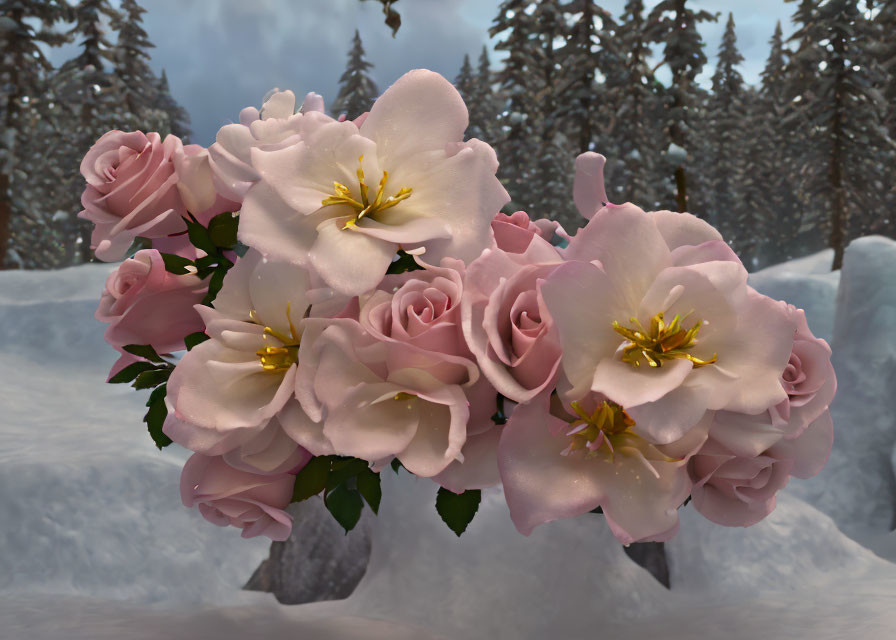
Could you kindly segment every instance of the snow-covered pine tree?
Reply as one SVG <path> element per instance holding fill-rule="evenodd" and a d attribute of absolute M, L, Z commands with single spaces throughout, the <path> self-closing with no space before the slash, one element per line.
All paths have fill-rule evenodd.
<path fill-rule="evenodd" d="M 804 190 L 825 204 L 828 217 L 823 228 L 827 233 L 829 246 L 834 249 L 833 269 L 841 268 L 844 249 L 850 237 L 881 230 L 879 225 L 886 217 L 884 209 L 884 191 L 887 186 L 883 162 L 893 145 L 884 123 L 886 106 L 882 94 L 874 88 L 881 85 L 881 71 L 874 48 L 874 25 L 859 8 L 859 0 L 827 0 L 808 15 L 798 31 L 801 47 L 793 55 L 798 64 L 806 58 L 820 61 L 811 90 L 802 95 L 797 108 L 801 121 L 810 123 L 808 140 L 811 150 L 818 149 L 818 160 L 813 156 L 802 172 Z"/>
<path fill-rule="evenodd" d="M 755 213 L 755 234 L 759 243 L 753 254 L 758 260 L 758 267 L 790 259 L 789 252 L 799 224 L 799 213 L 792 180 L 786 161 L 788 149 L 791 142 L 781 121 L 788 103 L 785 71 L 787 52 L 784 46 L 781 26 L 778 22 L 770 42 L 770 51 L 755 98 L 749 104 L 747 120 L 742 130 L 748 132 L 743 143 L 749 164 L 741 182 L 744 209 Z"/>
<path fill-rule="evenodd" d="M 534 130 L 538 143 L 534 175 L 534 192 L 529 209 L 530 213 L 540 216 L 549 216 L 571 231 L 584 221 L 575 209 L 571 197 L 574 172 L 574 154 L 566 133 L 567 122 L 560 118 L 558 106 L 569 99 L 564 91 L 562 69 L 560 62 L 563 58 L 558 46 L 567 36 L 564 16 L 559 0 L 542 0 L 536 3 L 532 16 L 539 28 L 534 41 L 538 44 L 533 71 L 539 80 L 536 98 L 539 108 L 535 113 L 536 117 Z"/>
<path fill-rule="evenodd" d="M 614 36 L 616 26 L 609 12 L 592 0 L 569 0 L 561 5 L 566 27 L 566 43 L 559 52 L 562 63 L 558 85 L 557 117 L 564 122 L 564 126 L 576 151 L 580 153 L 591 150 L 602 153 L 610 159 L 616 156 L 617 149 L 608 136 L 615 110 L 604 90 L 603 83 L 621 64 L 616 50 Z"/>
<path fill-rule="evenodd" d="M 191 121 L 188 113 L 171 95 L 166 71 L 163 69 L 156 85 L 156 92 L 153 104 L 154 109 L 162 112 L 167 115 L 168 132 L 180 138 L 187 143 L 191 134 Z"/>
<path fill-rule="evenodd" d="M 658 92 L 662 89 L 654 76 L 649 63 L 651 52 L 645 38 L 644 0 L 628 0 L 618 22 L 614 41 L 620 62 L 616 72 L 609 77 L 607 86 L 608 102 L 614 106 L 612 135 L 615 140 L 621 163 L 607 182 L 608 194 L 613 202 L 630 201 L 648 210 L 660 207 L 660 194 L 668 191 L 661 186 L 671 180 L 663 169 L 662 154 L 668 146 L 668 141 L 664 141 L 665 132 L 660 122 L 663 106 Z"/>
<path fill-rule="evenodd" d="M 84 182 L 77 171 L 72 171 L 93 143 L 107 130 L 127 127 L 126 108 L 120 98 L 121 84 L 115 75 L 107 70 L 107 62 L 112 62 L 112 46 L 106 36 L 106 22 L 113 24 L 118 20 L 118 13 L 108 0 L 81 0 L 73 9 L 74 25 L 68 33 L 71 38 L 78 41 L 81 49 L 78 55 L 64 63 L 57 71 L 54 80 L 57 96 L 64 107 L 63 120 L 59 128 L 64 148 L 56 159 L 62 171 L 57 177 L 62 187 L 57 208 L 63 211 L 77 211 Z M 90 261 L 92 255 L 89 246 L 92 224 L 72 217 L 66 245 L 71 263 Z"/>
<path fill-rule="evenodd" d="M 467 132 L 468 138 L 477 138 L 493 144 L 497 138 L 498 132 L 496 121 L 500 109 L 494 87 L 494 79 L 490 64 L 487 46 L 483 46 L 478 62 L 476 74 L 473 81 L 473 91 L 467 105 L 469 112 L 469 126 Z"/>
<path fill-rule="evenodd" d="M 54 24 L 66 18 L 70 7 L 62 0 L 1 0 L 0 5 L 0 38 L 3 54 L 0 58 L 0 114 L 3 120 L 3 132 L 0 138 L 0 269 L 10 266 L 22 265 L 22 253 L 29 250 L 24 244 L 18 247 L 11 261 L 9 253 L 18 218 L 22 218 L 20 228 L 23 235 L 28 227 L 43 227 L 43 220 L 38 218 L 40 212 L 32 209 L 23 197 L 28 181 L 15 178 L 26 178 L 32 172 L 30 166 L 34 158 L 29 156 L 28 143 L 39 128 L 44 127 L 52 109 L 53 99 L 46 86 L 46 78 L 53 68 L 40 45 L 56 46 L 63 43 L 67 37 L 52 30 Z"/>
<path fill-rule="evenodd" d="M 739 252 L 744 260 L 752 255 L 755 244 L 753 212 L 742 207 L 742 184 L 746 160 L 743 150 L 744 143 L 753 133 L 744 127 L 746 114 L 744 80 L 738 68 L 744 59 L 737 48 L 734 16 L 730 12 L 719 50 L 715 73 L 712 77 L 712 91 L 705 116 L 696 127 L 701 133 L 703 151 L 700 158 L 704 161 L 700 173 L 707 192 L 701 200 L 705 216 Z"/>
<path fill-rule="evenodd" d="M 351 48 L 348 55 L 348 61 L 346 69 L 340 78 L 340 90 L 338 96 L 331 106 L 331 110 L 334 115 L 338 116 L 344 113 L 348 119 L 353 119 L 368 111 L 379 93 L 376 84 L 367 72 L 374 65 L 365 59 L 365 54 L 359 32 L 356 29 Z"/>
<path fill-rule="evenodd" d="M 661 0 L 648 15 L 646 30 L 648 41 L 663 45 L 662 65 L 666 65 L 671 73 L 671 82 L 665 93 L 665 127 L 670 141 L 686 151 L 689 161 L 696 151 L 693 129 L 704 97 L 695 79 L 707 62 L 704 50 L 704 44 L 698 29 L 699 24 L 706 21 L 716 21 L 718 15 L 702 10 L 692 10 L 685 0 Z M 669 154 L 669 173 L 674 174 L 677 187 L 673 200 L 679 210 L 690 210 L 699 215 L 700 203 L 689 202 L 687 183 L 697 181 L 699 176 L 689 175 L 684 162 L 672 159 L 675 155 Z"/>
<path fill-rule="evenodd" d="M 499 7 L 499 11 L 489 31 L 492 37 L 501 36 L 495 46 L 496 50 L 508 52 L 503 66 L 495 75 L 505 99 L 504 107 L 499 117 L 500 131 L 494 141 L 501 163 L 498 174 L 513 200 L 508 208 L 520 208 L 529 209 L 539 196 L 534 186 L 535 161 L 538 150 L 538 136 L 537 121 L 541 111 L 536 97 L 541 89 L 541 79 L 536 72 L 540 47 L 538 35 L 539 27 L 531 15 L 533 0 L 503 0 Z"/>
<path fill-rule="evenodd" d="M 885 122 L 891 139 L 896 140 L 896 40 L 892 37 L 896 30 L 896 2 L 878 2 L 879 11 L 875 19 L 876 27 L 876 38 L 879 48 L 878 60 L 882 71 L 881 78 L 882 84 L 877 87 L 883 94 L 883 99 L 886 106 Z M 886 180 L 890 187 L 887 196 L 886 205 L 888 214 L 884 218 L 881 232 L 896 238 L 896 150 L 892 150 L 884 161 L 889 170 Z"/>
<path fill-rule="evenodd" d="M 468 105 L 472 101 L 475 91 L 475 80 L 472 66 L 470 60 L 469 55 L 465 54 L 460 71 L 454 82 L 456 88 L 464 100 Z"/>
<path fill-rule="evenodd" d="M 148 65 L 150 58 L 149 49 L 154 48 L 142 26 L 142 16 L 146 11 L 134 0 L 122 0 L 119 14 L 113 25 L 118 34 L 116 44 L 111 53 L 114 66 L 114 72 L 118 79 L 120 89 L 119 98 L 123 100 L 128 113 L 130 129 L 144 128 L 143 123 L 147 112 L 154 107 L 158 91 L 158 80 Z"/>

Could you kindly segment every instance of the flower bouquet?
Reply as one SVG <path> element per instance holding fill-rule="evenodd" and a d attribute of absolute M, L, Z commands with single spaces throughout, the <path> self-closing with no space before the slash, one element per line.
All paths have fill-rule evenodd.
<path fill-rule="evenodd" d="M 320 96 L 310 93 L 297 113 L 292 91 L 276 91 L 221 130 L 208 150 L 153 133 L 110 131 L 91 148 L 80 167 L 87 183 L 81 216 L 95 223 L 91 244 L 102 261 L 122 260 L 136 239 L 144 245 L 110 274 L 95 317 L 108 324 L 105 339 L 121 353 L 108 381 L 151 390 L 145 421 L 158 448 L 174 442 L 195 452 L 182 470 L 181 498 L 214 524 L 240 527 L 244 537 L 288 538 L 292 523 L 287 504 L 319 496 L 346 531 L 357 523 L 365 504 L 376 513 L 381 499 L 380 473 L 400 470 L 433 480 L 436 510 L 459 536 L 477 512 L 482 488 L 502 487 L 513 523 L 526 536 L 540 523 L 600 511 L 621 543 L 668 539 L 678 532 L 678 509 L 688 502 L 709 520 L 727 526 L 750 526 L 768 515 L 788 478 L 818 474 L 831 451 L 833 432 L 828 408 L 836 388 L 829 345 L 811 335 L 803 311 L 752 290 L 743 265 L 715 229 L 694 215 L 609 204 L 603 185 L 603 156 L 588 152 L 577 157 L 573 201 L 588 223 L 571 237 L 555 222 L 500 212 L 511 199 L 496 176 L 499 161 L 489 144 L 464 137 L 468 111 L 456 89 L 440 75 L 419 69 L 403 76 L 356 121 L 326 116 Z"/>

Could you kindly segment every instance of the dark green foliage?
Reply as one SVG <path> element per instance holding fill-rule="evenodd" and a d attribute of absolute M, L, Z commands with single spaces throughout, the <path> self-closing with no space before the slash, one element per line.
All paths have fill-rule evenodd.
<path fill-rule="evenodd" d="M 184 338 L 184 342 L 187 350 L 189 351 L 197 345 L 202 343 L 209 339 L 209 336 L 204 332 L 200 332 L 202 331 L 190 334 Z"/>
<path fill-rule="evenodd" d="M 146 405 L 149 408 L 143 420 L 147 425 L 148 432 L 156 445 L 160 450 L 173 442 L 161 431 L 168 413 L 165 401 L 166 389 L 166 385 L 162 384 L 154 389 Z"/>
<path fill-rule="evenodd" d="M 331 112 L 336 116 L 345 113 L 348 119 L 354 119 L 368 111 L 379 93 L 375 83 L 368 73 L 369 69 L 374 66 L 365 59 L 365 54 L 359 33 L 356 29 L 346 69 L 340 78 L 340 90 L 338 96 L 331 106 Z"/>
<path fill-rule="evenodd" d="M 424 269 L 416 261 L 413 255 L 407 253 L 401 250 L 397 252 L 398 258 L 391 263 L 387 270 L 386 274 L 396 274 L 408 271 L 419 270 Z"/>
<path fill-rule="evenodd" d="M 325 505 L 340 525 L 348 532 L 358 523 L 365 500 L 374 513 L 378 512 L 381 497 L 380 478 L 379 473 L 371 471 L 367 462 L 356 458 L 337 456 L 319 456 L 313 458 L 297 473 L 292 500 L 296 503 L 323 493 Z"/>
<path fill-rule="evenodd" d="M 469 490 L 456 494 L 444 488 L 440 487 L 437 494 L 436 503 L 436 509 L 442 519 L 455 534 L 460 537 L 474 517 L 478 510 L 481 499 L 481 490 Z"/>
<path fill-rule="evenodd" d="M 356 490 L 350 490 L 344 485 L 340 484 L 331 491 L 326 492 L 324 500 L 327 508 L 336 520 L 345 530 L 346 534 L 356 525 L 360 518 L 363 507 L 363 501 L 360 493 Z"/>

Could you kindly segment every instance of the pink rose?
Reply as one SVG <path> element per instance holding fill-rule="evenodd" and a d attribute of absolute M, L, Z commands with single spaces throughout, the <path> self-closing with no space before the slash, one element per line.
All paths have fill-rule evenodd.
<path fill-rule="evenodd" d="M 751 526 L 766 517 L 775 508 L 777 492 L 785 486 L 790 476 L 809 478 L 820 472 L 830 453 L 833 441 L 833 424 L 829 412 L 825 411 L 796 438 L 787 439 L 778 434 L 776 442 L 757 455 L 750 455 L 749 443 L 732 440 L 726 432 L 724 445 L 719 439 L 718 421 L 711 427 L 710 438 L 690 461 L 689 471 L 694 484 L 692 495 L 694 507 L 707 519 L 724 526 Z M 732 417 L 720 412 L 715 419 L 726 421 Z M 739 448 L 739 452 L 732 450 L 732 446 Z M 761 437 L 752 439 L 761 443 Z M 752 416 L 741 416 L 748 420 Z"/>
<path fill-rule="evenodd" d="M 419 349 L 459 357 L 471 357 L 464 341 L 460 326 L 460 305 L 463 288 L 462 276 L 464 265 L 458 261 L 445 260 L 445 268 L 435 267 L 385 276 L 378 289 L 362 298 L 359 315 L 359 320 L 364 329 L 380 340 L 405 343 Z"/>
<path fill-rule="evenodd" d="M 175 170 L 174 157 L 182 151 L 182 143 L 177 137 L 168 135 L 163 142 L 158 133 L 126 132 L 115 130 L 107 133 L 87 152 L 81 164 L 81 172 L 88 184 L 80 200 L 84 209 L 78 216 L 95 223 L 91 244 L 100 260 L 114 261 L 122 258 L 135 237 L 159 238 L 180 232 L 186 228 L 182 218 L 186 212 L 185 205 L 177 188 L 178 176 Z"/>
<path fill-rule="evenodd" d="M 300 349 L 296 394 L 312 421 L 301 439 L 292 434 L 298 442 L 316 454 L 330 453 L 357 457 L 378 465 L 396 456 L 408 470 L 421 477 L 433 477 L 457 458 L 465 441 L 470 412 L 463 386 L 475 382 L 478 371 L 470 360 L 414 348 L 405 343 L 379 340 L 351 319 L 322 319 L 308 318 Z M 321 441 L 331 444 L 329 451 L 319 449 Z"/>
<path fill-rule="evenodd" d="M 149 344 L 160 354 L 184 349 L 184 336 L 204 329 L 204 323 L 194 308 L 204 297 L 207 287 L 200 279 L 191 274 L 177 275 L 167 272 L 160 253 L 153 249 L 139 251 L 131 258 L 124 261 L 108 277 L 95 317 L 99 320 L 110 324 L 105 333 L 105 340 L 117 348 L 131 344 Z"/>
<path fill-rule="evenodd" d="M 808 327 L 804 311 L 788 304 L 791 320 L 796 323 L 796 329 L 792 353 L 782 376 L 782 382 L 788 398 L 770 409 L 776 425 L 786 425 L 787 437 L 796 437 L 812 422 L 827 409 L 834 397 L 837 385 L 834 369 L 831 363 L 831 350 L 827 342 L 814 336 Z"/>
<path fill-rule="evenodd" d="M 559 338 L 541 295 L 541 282 L 562 263 L 555 249 L 540 237 L 534 236 L 523 254 L 508 253 L 499 249 L 488 249 L 470 265 L 467 271 L 463 304 L 463 329 L 468 344 L 483 374 L 501 394 L 517 402 L 527 402 L 555 381 L 560 363 L 561 351 Z"/>
<path fill-rule="evenodd" d="M 516 211 L 510 216 L 499 212 L 491 222 L 492 231 L 497 248 L 510 253 L 522 253 L 526 250 L 534 236 L 538 236 L 549 242 L 555 234 L 566 235 L 558 223 L 547 219 L 532 221 L 525 211 Z"/>
<path fill-rule="evenodd" d="M 287 540 L 292 526 L 292 517 L 284 511 L 292 498 L 295 476 L 287 473 L 272 475 L 261 475 L 235 469 L 226 464 L 222 458 L 195 454 L 187 460 L 182 472 L 180 487 L 183 504 L 188 507 L 196 506 L 205 519 L 219 526 L 231 525 L 242 529 L 242 537 L 247 538 L 263 535 L 277 541 Z"/>
<path fill-rule="evenodd" d="M 249 188 L 261 178 L 252 166 L 251 159 L 252 150 L 270 151 L 287 147 L 300 142 L 310 129 L 317 125 L 332 120 L 323 113 L 323 99 L 317 94 L 309 93 L 299 113 L 295 113 L 295 94 L 291 91 L 275 91 L 266 99 L 261 110 L 252 107 L 244 108 L 240 115 L 240 123 L 226 125 L 219 130 L 215 142 L 209 149 L 212 169 L 218 192 L 233 201 L 241 202 Z"/>

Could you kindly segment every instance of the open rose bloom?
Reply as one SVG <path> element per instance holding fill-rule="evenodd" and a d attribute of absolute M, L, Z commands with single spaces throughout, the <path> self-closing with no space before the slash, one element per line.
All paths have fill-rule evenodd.
<path fill-rule="evenodd" d="M 716 230 L 695 215 L 608 203 L 603 181 L 604 157 L 590 152 L 577 158 L 573 199 L 585 225 L 571 235 L 549 220 L 505 208 L 511 199 L 496 176 L 499 161 L 489 144 L 465 137 L 468 109 L 452 85 L 436 73 L 417 69 L 403 76 L 354 122 L 325 112 L 321 97 L 310 92 L 299 110 L 293 91 L 276 91 L 221 130 L 209 150 L 151 133 L 110 131 L 87 153 L 81 168 L 87 182 L 82 216 L 94 222 L 93 246 L 101 259 L 120 260 L 137 237 L 152 244 L 124 260 L 107 282 L 96 316 L 108 325 L 106 340 L 122 354 L 109 380 L 152 389 L 146 421 L 158 447 L 174 441 L 195 452 L 182 471 L 182 499 L 213 523 L 282 541 L 290 532 L 289 502 L 321 496 L 341 525 L 351 529 L 365 503 L 377 510 L 380 473 L 399 466 L 439 488 L 439 512 L 458 534 L 456 511 L 474 513 L 480 490 L 502 485 L 511 518 L 525 536 L 542 523 L 599 510 L 621 543 L 668 539 L 676 534 L 683 505 L 724 526 L 750 526 L 769 514 L 790 476 L 807 478 L 820 472 L 832 448 L 833 427 L 828 409 L 837 388 L 828 344 L 812 335 L 802 311 L 750 288 L 745 267 Z"/>

